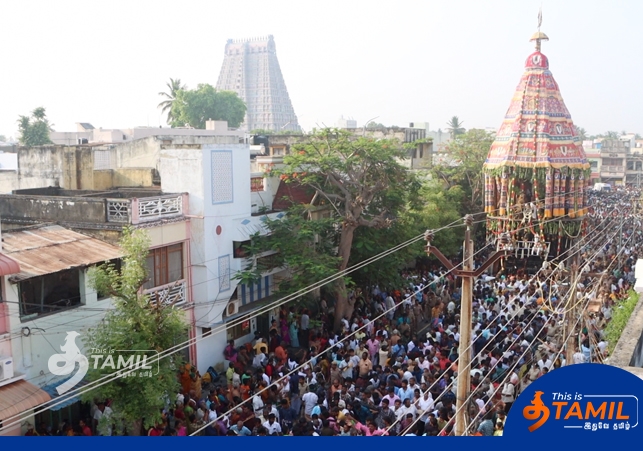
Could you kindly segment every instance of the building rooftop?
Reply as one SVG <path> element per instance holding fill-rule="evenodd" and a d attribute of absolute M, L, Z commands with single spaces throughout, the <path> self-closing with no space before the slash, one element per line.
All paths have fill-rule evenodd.
<path fill-rule="evenodd" d="M 5 233 L 2 234 L 3 252 L 20 265 L 20 272 L 9 279 L 13 282 L 17 282 L 46 274 L 50 274 L 69 269 L 88 266 L 122 257 L 122 252 L 120 248 L 91 237 L 69 230 L 57 225 L 50 225 Z"/>

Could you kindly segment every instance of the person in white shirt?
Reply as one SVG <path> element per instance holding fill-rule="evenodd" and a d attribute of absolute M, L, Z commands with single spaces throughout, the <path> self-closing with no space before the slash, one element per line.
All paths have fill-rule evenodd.
<path fill-rule="evenodd" d="M 403 400 L 403 404 L 400 409 L 395 412 L 398 419 L 404 419 L 408 414 L 412 414 L 414 419 L 416 418 L 417 414 L 417 410 L 415 405 L 411 404 L 411 398 L 407 398 Z"/>
<path fill-rule="evenodd" d="M 255 415 L 260 415 L 262 412 L 264 407 L 264 403 L 259 395 L 255 395 L 252 400 L 253 408 Z"/>
<path fill-rule="evenodd" d="M 428 390 L 416 401 L 415 406 L 419 414 L 422 415 L 422 421 L 427 422 L 429 415 L 434 409 L 434 401 L 430 392 Z"/>
<path fill-rule="evenodd" d="M 429 369 L 431 365 L 429 361 L 426 359 L 425 359 L 423 355 L 421 355 L 417 358 L 416 359 L 416 363 L 419 368 L 423 371 L 426 369 Z"/>
<path fill-rule="evenodd" d="M 501 396 L 501 401 L 506 405 L 504 410 L 508 413 L 515 399 L 515 387 L 513 383 L 508 382 L 503 385 Z"/>
<path fill-rule="evenodd" d="M 395 312 L 395 302 L 393 298 L 389 295 L 388 295 L 385 300 L 385 305 L 388 312 L 387 315 L 389 319 L 393 319 Z"/>
<path fill-rule="evenodd" d="M 314 392 L 309 391 L 301 397 L 304 404 L 304 410 L 306 418 L 310 421 L 313 409 L 317 403 L 319 397 Z"/>
<path fill-rule="evenodd" d="M 271 413 L 268 416 L 268 420 L 264 422 L 263 422 L 262 426 L 267 429 L 267 434 L 270 435 L 276 435 L 281 434 L 282 430 L 281 431 L 281 427 L 276 419 L 276 418 L 275 414 Z"/>
<path fill-rule="evenodd" d="M 97 408 L 94 413 L 93 419 L 95 424 L 95 428 L 99 435 L 108 436 L 112 436 L 112 426 L 109 420 L 110 417 L 113 413 L 112 409 L 108 406 L 107 406 L 102 402 L 97 403 Z"/>

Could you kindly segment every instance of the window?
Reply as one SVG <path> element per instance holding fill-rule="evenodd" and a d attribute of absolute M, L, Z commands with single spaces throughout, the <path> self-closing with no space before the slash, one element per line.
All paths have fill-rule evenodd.
<path fill-rule="evenodd" d="M 204 328 L 206 327 L 202 328 L 202 337 L 207 337 L 211 335 L 211 328 Z"/>
<path fill-rule="evenodd" d="M 264 190 L 264 181 L 263 177 L 252 177 L 251 180 L 251 192 L 260 192 Z"/>
<path fill-rule="evenodd" d="M 229 340 L 242 338 L 251 333 L 250 320 L 246 320 L 241 323 L 231 327 L 227 328 L 227 339 Z"/>
<path fill-rule="evenodd" d="M 597 169 L 598 165 L 598 162 L 596 161 L 590 161 L 590 165 L 592 169 Z"/>
<path fill-rule="evenodd" d="M 142 287 L 145 289 L 161 286 L 183 279 L 183 243 L 173 245 L 150 250 L 146 260 L 148 275 L 148 282 Z"/>
<path fill-rule="evenodd" d="M 275 147 L 271 147 L 271 150 L 272 156 L 280 156 L 285 155 L 285 147 L 281 146 L 273 146 Z"/>
<path fill-rule="evenodd" d="M 251 240 L 241 242 L 233 241 L 233 258 L 245 258 L 249 256 L 248 247 L 252 244 Z"/>
<path fill-rule="evenodd" d="M 19 283 L 20 309 L 20 315 L 23 316 L 39 315 L 58 312 L 66 308 L 81 305 L 79 269 L 72 269 L 25 280 Z"/>
<path fill-rule="evenodd" d="M 275 268 L 280 266 L 282 264 L 281 259 L 279 253 L 274 253 L 269 255 L 257 258 L 257 268 L 262 271 L 269 271 Z"/>

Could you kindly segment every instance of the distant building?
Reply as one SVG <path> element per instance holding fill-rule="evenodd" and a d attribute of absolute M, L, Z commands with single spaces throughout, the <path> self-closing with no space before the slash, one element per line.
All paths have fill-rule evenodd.
<path fill-rule="evenodd" d="M 267 37 L 236 40 L 228 40 L 225 47 L 225 55 L 216 88 L 219 90 L 234 91 L 246 102 L 247 109 L 244 125 L 244 129 L 251 130 L 260 129 L 278 131 L 282 130 L 299 131 L 300 127 L 290 99 L 277 57 L 275 43 L 272 35 Z"/>
<path fill-rule="evenodd" d="M 344 118 L 343 116 L 337 121 L 336 126 L 337 128 L 346 129 L 353 129 L 357 128 L 357 122 L 355 119 L 349 118 Z"/>
<path fill-rule="evenodd" d="M 50 139 L 54 144 L 67 146 L 89 144 L 112 144 L 132 141 L 153 136 L 165 136 L 169 135 L 176 136 L 238 136 L 243 139 L 244 133 L 233 129 L 229 129 L 226 121 L 219 121 L 207 120 L 205 129 L 157 127 L 138 127 L 126 129 L 111 129 L 95 128 L 91 123 L 77 123 L 77 130 L 74 132 L 50 132 Z"/>

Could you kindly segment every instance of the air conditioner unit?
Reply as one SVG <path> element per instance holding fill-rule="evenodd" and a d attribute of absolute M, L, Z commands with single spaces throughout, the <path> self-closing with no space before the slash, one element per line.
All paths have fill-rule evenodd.
<path fill-rule="evenodd" d="M 0 381 L 1 381 L 13 378 L 14 376 L 13 359 L 10 357 L 4 357 L 0 356 Z"/>
<path fill-rule="evenodd" d="M 231 300 L 228 304 L 226 310 L 226 316 L 230 317 L 231 316 L 236 314 L 239 312 L 240 302 L 241 301 L 235 300 Z"/>

